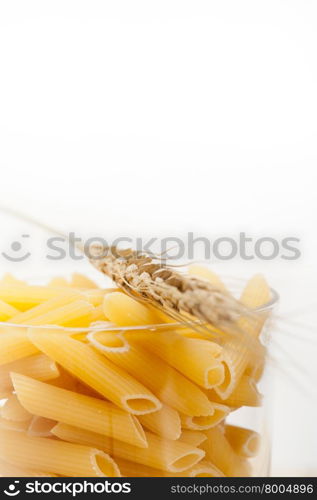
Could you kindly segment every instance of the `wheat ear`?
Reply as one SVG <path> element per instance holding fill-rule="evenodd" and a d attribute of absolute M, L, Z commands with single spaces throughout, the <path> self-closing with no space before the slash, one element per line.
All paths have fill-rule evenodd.
<path fill-rule="evenodd" d="M 189 319 L 181 316 L 186 313 L 203 322 L 221 329 L 234 323 L 239 315 L 247 313 L 245 307 L 226 292 L 218 289 L 205 280 L 182 274 L 167 266 L 164 260 L 156 258 L 151 255 L 129 249 L 122 250 L 115 247 L 106 247 L 94 245 L 89 248 L 89 259 L 94 267 L 112 279 L 119 287 L 139 300 L 146 301 L 176 319 L 184 318 L 187 323 Z"/>

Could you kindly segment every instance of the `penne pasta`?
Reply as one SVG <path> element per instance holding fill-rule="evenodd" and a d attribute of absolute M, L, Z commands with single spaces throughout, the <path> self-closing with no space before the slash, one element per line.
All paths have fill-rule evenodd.
<path fill-rule="evenodd" d="M 59 376 L 60 372 L 55 362 L 45 355 L 43 354 L 36 354 L 38 355 L 29 356 L 25 358 L 0 366 L 0 391 L 11 391 L 12 387 L 12 383 L 10 375 L 10 372 L 15 372 L 32 377 L 38 380 L 45 381 L 55 379 Z"/>
<path fill-rule="evenodd" d="M 231 425 L 225 425 L 225 435 L 236 454 L 242 457 L 247 458 L 256 456 L 259 450 L 260 446 L 260 435 L 255 431 L 237 426 Z"/>
<path fill-rule="evenodd" d="M 56 287 L 56 288 L 45 286 L 24 285 L 0 284 L 0 299 L 10 304 L 19 310 L 24 311 L 43 303 L 46 301 L 65 293 L 65 289 Z"/>
<path fill-rule="evenodd" d="M 214 390 L 207 391 L 210 400 L 219 403 L 219 402 L 224 403 L 228 406 L 235 408 L 245 406 L 257 407 L 261 406 L 262 400 L 262 395 L 258 392 L 255 381 L 255 380 L 247 375 L 242 376 L 238 385 L 231 394 L 226 400 L 222 400 Z"/>
<path fill-rule="evenodd" d="M 0 477 L 56 477 L 56 475 L 55 474 L 43 473 L 39 471 L 32 471 L 28 469 L 24 469 L 10 464 L 2 461 L 0 459 Z"/>
<path fill-rule="evenodd" d="M 47 286 L 52 287 L 64 288 L 68 288 L 70 287 L 70 283 L 65 278 L 61 277 L 54 277 L 56 278 L 51 279 L 48 284 Z"/>
<path fill-rule="evenodd" d="M 26 323 L 31 326 L 51 325 L 55 325 L 67 327 L 88 327 L 92 321 L 94 311 L 94 307 L 87 301 L 79 300 L 55 309 L 32 319 Z"/>
<path fill-rule="evenodd" d="M 98 287 L 95 282 L 83 275 L 76 272 L 72 274 L 70 285 L 75 288 L 91 289 L 95 289 L 98 288 Z"/>
<path fill-rule="evenodd" d="M 213 413 L 213 408 L 206 395 L 194 384 L 173 368 L 168 365 L 156 356 L 140 348 L 136 348 L 130 341 L 130 349 L 126 352 L 116 352 L 102 351 L 105 357 L 129 373 L 138 380 L 149 388 L 158 398 L 162 402 L 180 412 L 193 416 L 205 416 Z"/>
<path fill-rule="evenodd" d="M 13 430 L 19 432 L 23 432 L 27 431 L 31 419 L 31 417 L 29 421 L 25 421 L 21 422 L 10 420 L 3 418 L 2 417 L 0 413 L 0 431 L 1 429 L 8 430 Z"/>
<path fill-rule="evenodd" d="M 33 415 L 25 409 L 20 403 L 16 395 L 12 394 L 7 400 L 0 410 L 0 414 L 2 418 L 12 421 L 17 422 L 25 422 L 25 421 L 29 422 Z"/>
<path fill-rule="evenodd" d="M 207 438 L 205 434 L 203 432 L 183 429 L 179 438 L 179 440 L 191 445 L 195 447 L 199 447 Z"/>
<path fill-rule="evenodd" d="M 226 437 L 222 428 L 218 426 L 206 431 L 207 439 L 201 446 L 206 453 L 206 460 L 209 460 L 227 476 L 232 477 L 244 477 L 250 475 L 250 468 L 248 462 L 237 455 L 234 451 Z"/>
<path fill-rule="evenodd" d="M 218 276 L 212 271 L 208 268 L 200 265 L 193 264 L 188 267 L 188 273 L 202 279 L 206 280 L 213 285 L 218 289 L 224 291 L 222 290 L 226 290 L 226 288 L 224 284 Z"/>
<path fill-rule="evenodd" d="M 181 424 L 183 429 L 200 430 L 206 430 L 217 425 L 226 418 L 226 417 L 230 412 L 230 408 L 222 404 L 212 402 L 213 411 L 211 415 L 205 416 L 190 416 L 181 414 Z"/>
<path fill-rule="evenodd" d="M 175 332 L 161 331 L 155 332 L 148 331 L 142 332 L 130 333 L 126 335 L 127 339 L 131 338 L 135 341 L 136 345 L 143 347 L 159 357 L 171 366 L 175 368 L 195 383 L 205 388 L 212 388 L 222 383 L 224 379 L 224 366 L 220 361 L 222 353 L 222 347 L 215 343 L 205 340 L 186 338 Z"/>
<path fill-rule="evenodd" d="M 119 326 L 134 326 L 150 324 L 157 324 L 161 323 L 161 319 L 154 311 L 125 294 L 121 292 L 113 292 L 105 295 L 103 303 L 104 311 L 105 316 L 113 323 Z"/>
<path fill-rule="evenodd" d="M 91 331 L 86 337 L 88 342 L 97 349 L 102 352 L 125 352 L 129 350 L 130 346 L 123 332 L 114 332 L 106 331 L 108 332 L 96 331 Z"/>
<path fill-rule="evenodd" d="M 134 414 L 139 415 L 159 410 L 161 407 L 161 403 L 151 392 L 125 372 L 125 371 L 94 351 L 91 347 L 67 336 L 54 333 L 49 333 L 45 330 L 35 329 L 29 329 L 29 338 L 36 347 L 61 365 L 73 375 L 102 395 L 123 409 Z"/>
<path fill-rule="evenodd" d="M 15 316 L 18 312 L 18 311 L 16 308 L 9 304 L 1 300 L 0 301 L 0 321 L 3 322 L 4 322 L 10 319 Z"/>
<path fill-rule="evenodd" d="M 23 407 L 32 414 L 79 427 L 94 432 L 97 428 L 99 433 L 120 440 L 124 441 L 133 445 L 143 447 L 147 446 L 145 435 L 143 430 L 137 419 L 133 416 L 110 403 L 102 400 L 63 389 L 32 379 L 23 375 L 13 373 L 12 378 L 13 384 L 18 398 Z"/>
<path fill-rule="evenodd" d="M 120 459 L 116 460 L 121 472 L 124 477 L 224 477 L 224 474 L 212 464 L 204 460 L 202 460 L 197 464 L 191 468 L 183 472 L 173 473 L 160 470 L 156 469 L 143 465 L 139 465 L 136 467 L 134 463 L 126 460 Z"/>
<path fill-rule="evenodd" d="M 63 293 L 53 297 L 52 299 L 45 301 L 26 311 L 20 312 L 12 318 L 12 322 L 16 324 L 20 324 L 29 325 L 38 318 L 45 318 L 48 313 L 52 313 L 57 309 L 68 305 L 76 301 L 82 300 L 84 299 L 84 295 L 77 291 L 72 290 L 63 290 Z"/>
<path fill-rule="evenodd" d="M 16 327 L 18 328 L 11 328 L 7 331 L 1 334 L 0 366 L 4 365 L 28 356 L 38 353 L 38 350 L 32 342 L 28 338 L 26 329 Z"/>
<path fill-rule="evenodd" d="M 171 472 L 181 472 L 192 467 L 202 459 L 205 453 L 200 449 L 179 441 L 166 440 L 146 431 L 146 437 L 148 444 L 148 448 L 139 448 L 125 443 L 110 439 L 104 436 L 64 424 L 58 424 L 51 432 L 62 440 L 94 446 L 111 454 L 115 459 L 120 458 L 158 469 Z"/>
<path fill-rule="evenodd" d="M 54 426 L 58 423 L 54 420 L 38 416 L 34 416 L 30 422 L 27 433 L 29 436 L 40 437 L 51 437 L 52 435 L 51 431 Z"/>
<path fill-rule="evenodd" d="M 239 333 L 229 336 L 223 340 L 224 345 L 222 353 L 224 368 L 224 381 L 219 385 L 215 386 L 214 390 L 215 390 L 222 400 L 226 400 L 232 393 L 239 382 L 250 360 L 252 355 L 254 355 L 253 349 L 253 345 L 251 346 L 246 335 L 239 335 Z"/>
<path fill-rule="evenodd" d="M 147 429 L 158 435 L 171 440 L 175 440 L 179 438 L 181 433 L 181 421 L 178 412 L 169 406 L 164 405 L 159 411 L 145 415 L 142 415 L 138 417 L 141 424 Z"/>
<path fill-rule="evenodd" d="M 16 278 L 10 273 L 6 273 L 0 280 L 0 286 L 4 284 L 9 285 L 24 285 L 26 284 L 25 281 L 20 280 Z"/>
<path fill-rule="evenodd" d="M 0 429 L 0 458 L 5 461 L 15 466 L 70 476 L 79 477 L 120 477 L 120 472 L 118 467 L 110 456 L 96 449 L 85 446 L 62 442 L 46 438 L 32 437 L 22 433 Z"/>

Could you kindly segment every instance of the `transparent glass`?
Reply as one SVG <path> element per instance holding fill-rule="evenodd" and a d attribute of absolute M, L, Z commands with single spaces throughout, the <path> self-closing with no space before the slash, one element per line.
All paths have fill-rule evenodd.
<path fill-rule="evenodd" d="M 175 424 L 175 418 L 179 419 L 183 402 L 192 397 L 190 393 L 192 385 L 205 397 L 211 398 L 210 393 L 195 383 L 185 367 L 183 374 L 177 361 L 178 351 L 171 345 L 166 346 L 163 357 L 141 348 L 142 355 L 147 356 L 148 380 L 134 371 L 138 369 L 119 357 L 126 355 L 135 339 L 134 335 L 140 333 L 176 335 L 187 345 L 200 346 L 208 345 L 199 341 L 209 342 L 207 335 L 201 335 L 192 327 L 193 335 L 188 334 L 188 325 L 163 323 L 120 327 L 105 321 L 98 321 L 86 327 L 69 328 L 43 325 L 31 327 L 39 334 L 59 334 L 63 338 L 73 339 L 85 347 L 76 359 L 72 348 L 62 357 L 51 348 L 47 350 L 43 346 L 43 352 L 65 369 L 64 375 L 68 382 L 55 383 L 54 378 L 40 379 L 51 387 L 72 391 L 73 412 L 71 404 L 55 403 L 53 414 L 49 414 L 52 403 L 48 398 L 45 404 L 31 404 L 37 411 L 30 411 L 26 389 L 15 386 L 20 403 L 20 391 L 27 400 L 26 408 L 33 416 L 29 418 L 22 416 L 11 421 L 9 413 L 4 412 L 8 398 L 12 398 L 13 388 L 8 379 L 8 371 L 11 365 L 3 363 L 0 367 L 0 402 L 1 408 L 0 431 L 14 432 L 13 437 L 16 441 L 5 449 L 0 443 L 0 458 L 9 463 L 8 469 L 16 467 L 20 475 L 26 470 L 25 474 L 36 475 L 51 474 L 64 475 L 82 475 L 67 469 L 69 473 L 64 473 L 58 468 L 50 471 L 47 464 L 42 471 L 40 464 L 26 467 L 21 459 L 16 459 L 15 448 L 19 442 L 19 435 L 47 438 L 55 437 L 99 449 L 107 454 L 95 458 L 97 475 L 118 475 L 114 465 L 107 462 L 109 454 L 119 467 L 123 476 L 181 476 L 192 470 L 191 477 L 204 476 L 208 477 L 217 476 L 218 466 L 214 472 L 210 471 L 210 465 L 203 457 L 205 449 L 203 443 L 192 446 L 167 428 Z M 270 368 L 268 362 L 256 386 L 264 398 L 261 406 L 230 406 L 216 398 L 217 403 L 228 408 L 228 417 L 217 425 L 233 453 L 228 459 L 233 461 L 238 456 L 237 466 L 230 464 L 229 470 L 238 471 L 235 475 L 270 476 L 271 431 L 270 427 L 272 406 Z M 119 376 L 124 378 L 125 368 L 129 373 L 126 378 L 134 379 L 158 400 L 164 402 L 164 407 L 172 408 L 173 415 L 163 412 L 161 421 L 153 421 L 149 419 L 150 412 L 145 416 L 144 408 L 148 411 L 150 403 L 137 397 L 130 404 L 132 420 L 124 420 L 128 410 L 116 397 L 116 387 L 107 388 L 107 384 L 118 383 L 118 379 L 108 380 L 103 371 L 98 378 L 98 369 L 95 363 L 95 355 L 109 367 L 118 367 Z M 227 425 L 238 426 L 258 432 L 261 437 L 260 448 L 253 458 L 238 455 L 229 437 Z M 259 337 L 261 344 L 269 351 L 271 320 L 279 295 L 272 289 L 270 302 L 252 312 L 252 316 L 267 319 Z M 196 415 L 189 425 L 186 414 L 181 414 L 182 429 L 194 439 L 199 438 L 198 433 L 209 433 L 204 427 L 204 419 Z M 85 425 L 85 436 L 71 439 L 53 431 L 58 421 L 64 423 L 63 432 L 68 425 Z M 1 322 L 0 335 L 8 336 L 19 331 L 28 343 L 29 325 Z M 234 296 L 239 297 L 246 281 L 225 277 L 224 282 Z M 87 422 L 93 407 L 87 409 L 86 422 L 82 417 L 83 405 L 90 403 L 85 397 L 103 402 L 99 408 L 97 403 L 93 424 Z M 19 361 L 24 358 L 15 353 L 13 371 L 19 372 Z M 37 355 L 37 342 L 34 352 L 25 350 L 27 359 Z M 147 452 L 143 442 L 145 438 L 144 428 L 148 439 L 152 439 Z M 47 280 L 33 280 L 32 284 L 47 283 Z M 118 415 L 113 412 L 114 405 L 119 409 L 121 424 Z M 131 431 L 137 441 L 137 446 L 132 444 Z M 104 332 L 108 336 L 100 340 L 98 335 Z M 91 359 L 85 355 L 85 349 L 92 353 Z M 10 349 L 26 349 L 21 344 Z M 30 375 L 28 371 L 21 368 L 22 375 Z M 176 442 L 182 441 L 179 449 L 174 447 Z M 201 458 L 205 467 L 198 468 Z M 96 370 L 94 377 L 90 377 L 90 371 Z M 29 388 L 30 393 L 36 398 L 35 392 Z M 140 362 L 140 372 L 145 369 Z M 61 341 L 61 349 L 67 350 Z M 82 367 L 78 365 L 81 355 Z M 10 471 L 2 474 L 10 476 Z M 126 425 L 132 428 L 127 432 Z M 177 402 L 173 405 L 173 396 Z M 86 470 L 84 475 L 91 475 Z M 193 429 L 194 418 L 196 423 Z"/>

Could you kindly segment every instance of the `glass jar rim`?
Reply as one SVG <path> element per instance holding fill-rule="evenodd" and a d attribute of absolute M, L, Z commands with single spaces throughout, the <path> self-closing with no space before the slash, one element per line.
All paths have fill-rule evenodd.
<path fill-rule="evenodd" d="M 145 329 L 150 330 L 166 329 L 185 326 L 185 324 L 179 322 L 171 323 L 164 323 L 149 325 L 144 325 L 119 327 L 110 322 L 96 322 L 87 327 L 65 327 L 57 325 L 27 325 L 11 323 L 9 321 L 5 322 L 0 322 L 0 328 L 26 328 L 62 331 L 72 334 L 98 331 L 109 331 L 120 332 Z M 250 313 L 263 313 L 272 311 L 279 301 L 279 295 L 277 291 L 270 287 L 271 295 L 271 299 L 266 303 L 259 307 L 250 310 Z M 227 279 L 236 283 L 245 284 L 247 280 L 234 277 L 227 277 Z"/>

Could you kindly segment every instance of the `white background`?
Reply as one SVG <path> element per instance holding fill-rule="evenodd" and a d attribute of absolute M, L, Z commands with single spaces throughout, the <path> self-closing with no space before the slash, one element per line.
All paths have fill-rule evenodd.
<path fill-rule="evenodd" d="M 214 265 L 223 273 L 247 276 L 262 270 L 281 295 L 279 329 L 275 333 L 274 355 L 284 366 L 276 372 L 276 400 L 274 418 L 273 474 L 317 474 L 316 385 L 316 263 L 317 57 L 317 3 L 313 0 L 242 0 L 94 1 L 31 1 L 0 0 L 0 190 L 1 202 L 63 229 L 91 235 L 97 232 L 109 238 L 121 235 L 143 236 L 183 235 L 190 231 L 211 237 L 235 236 L 243 230 L 255 238 L 268 235 L 280 239 L 286 236 L 301 237 L 302 258 L 297 261 L 243 261 L 239 259 Z M 1 270 L 17 269 L 17 273 L 46 274 L 48 264 L 36 251 L 34 233 L 27 245 L 32 247 L 33 256 L 25 263 L 14 266 L 2 258 Z M 23 224 L 1 215 L 1 251 L 6 251 L 13 239 L 19 239 L 25 228 Z M 291 311 L 292 321 L 311 326 L 307 329 L 289 323 Z"/>

